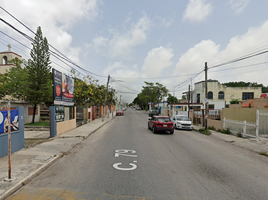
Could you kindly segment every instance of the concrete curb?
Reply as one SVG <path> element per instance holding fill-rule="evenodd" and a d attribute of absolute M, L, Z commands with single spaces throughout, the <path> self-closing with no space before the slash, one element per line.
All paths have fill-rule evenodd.
<path fill-rule="evenodd" d="M 27 177 L 23 179 L 18 183 L 11 188 L 5 192 L 0 196 L 0 200 L 3 200 L 9 197 L 21 188 L 26 185 L 34 178 L 37 176 L 51 165 L 61 157 L 59 155 L 53 158 L 47 163 L 39 168 Z"/>

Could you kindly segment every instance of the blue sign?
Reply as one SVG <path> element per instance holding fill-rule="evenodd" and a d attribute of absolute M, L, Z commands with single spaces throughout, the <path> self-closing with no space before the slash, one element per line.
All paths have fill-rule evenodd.
<path fill-rule="evenodd" d="M 0 134 L 3 133 L 8 132 L 8 111 L 0 111 Z M 19 122 L 18 111 L 16 110 L 12 110 L 10 111 L 11 115 L 11 122 L 10 127 L 11 125 L 11 131 L 14 131 L 19 129 Z"/>

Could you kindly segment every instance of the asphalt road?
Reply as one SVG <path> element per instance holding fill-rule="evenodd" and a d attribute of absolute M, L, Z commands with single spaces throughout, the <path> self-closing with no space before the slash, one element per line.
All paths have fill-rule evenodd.
<path fill-rule="evenodd" d="M 266 200 L 268 196 L 268 158 L 233 145 L 193 131 L 186 131 L 176 130 L 173 135 L 164 133 L 153 134 L 147 127 L 148 115 L 143 111 L 128 109 L 123 116 L 117 117 L 85 140 L 79 145 L 36 178 L 10 199 L 16 200 L 29 199 L 90 199 L 94 200 L 119 199 L 146 199 L 213 200 L 217 199 L 224 200 L 236 199 L 251 200 Z"/>

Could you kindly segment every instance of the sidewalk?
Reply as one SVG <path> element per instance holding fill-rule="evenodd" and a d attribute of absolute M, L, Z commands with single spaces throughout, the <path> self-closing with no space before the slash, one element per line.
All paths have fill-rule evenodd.
<path fill-rule="evenodd" d="M 258 141 L 254 138 L 241 138 L 234 135 L 224 134 L 216 131 L 210 130 L 211 134 L 209 137 L 213 137 L 214 138 L 231 144 L 248 150 L 255 152 L 259 154 L 260 153 L 268 152 L 268 141 Z M 204 127 L 193 125 L 194 129 L 197 130 Z"/>
<path fill-rule="evenodd" d="M 114 119 L 115 114 L 113 118 L 110 113 L 110 118 L 105 117 L 102 123 L 102 118 L 96 119 L 93 121 L 62 134 L 53 138 L 49 138 L 49 131 L 25 131 L 25 138 L 38 139 L 46 139 L 42 143 L 35 146 L 31 148 L 25 148 L 12 154 L 11 157 L 11 178 L 15 179 L 10 182 L 3 181 L 8 178 L 8 157 L 6 156 L 0 158 L 0 200 L 1 200 L 6 198 L 24 185 L 26 185 L 32 179 L 37 176 L 54 162 L 64 155 L 66 155 L 69 151 L 86 138 L 93 133 L 110 121 Z"/>

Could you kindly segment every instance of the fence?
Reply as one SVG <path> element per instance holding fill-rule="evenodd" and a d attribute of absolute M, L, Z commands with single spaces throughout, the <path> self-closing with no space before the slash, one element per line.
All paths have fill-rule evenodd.
<path fill-rule="evenodd" d="M 233 134 L 237 134 L 241 133 L 243 136 L 244 137 L 256 137 L 256 124 L 254 123 L 248 122 L 246 121 L 230 120 L 224 118 L 223 121 L 223 129 L 229 129 Z"/>
<path fill-rule="evenodd" d="M 253 137 L 264 140 L 268 140 L 268 110 L 257 110 L 256 113 L 256 123 L 249 122 L 245 121 L 241 121 L 225 119 L 224 117 L 223 122 L 223 129 L 225 129 L 229 128 L 232 133 L 242 133 L 243 137 Z"/>
<path fill-rule="evenodd" d="M 78 106 L 76 108 L 76 122 L 77 126 L 81 125 L 87 122 L 87 109 L 86 107 Z"/>
<path fill-rule="evenodd" d="M 268 110 L 264 109 L 266 110 L 257 110 L 256 125 L 257 129 L 256 130 L 256 136 L 262 139 L 267 140 L 268 140 Z"/>

